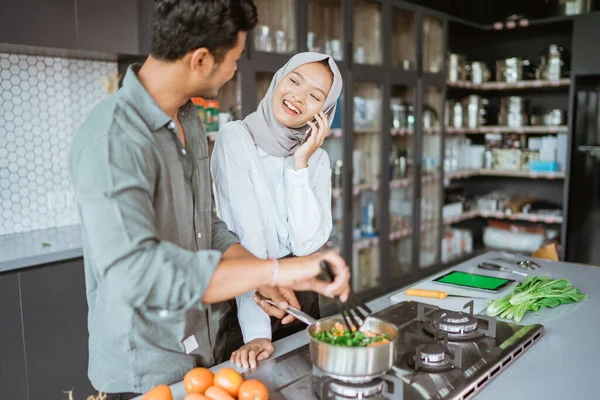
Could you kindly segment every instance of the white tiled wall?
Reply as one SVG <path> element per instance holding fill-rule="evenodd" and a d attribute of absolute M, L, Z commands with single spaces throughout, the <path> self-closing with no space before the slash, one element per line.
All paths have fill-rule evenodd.
<path fill-rule="evenodd" d="M 0 235 L 24 232 L 47 228 L 74 224 L 78 222 L 75 206 L 68 198 L 71 187 L 67 164 L 68 152 L 72 140 L 78 128 L 92 108 L 106 97 L 99 78 L 117 74 L 117 62 L 95 61 L 0 53 Z"/>

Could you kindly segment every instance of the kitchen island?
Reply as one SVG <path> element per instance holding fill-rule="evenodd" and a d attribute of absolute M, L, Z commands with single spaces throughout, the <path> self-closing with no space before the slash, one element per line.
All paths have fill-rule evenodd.
<path fill-rule="evenodd" d="M 589 298 L 580 303 L 559 306 L 555 309 L 544 309 L 534 313 L 528 312 L 520 323 L 522 325 L 543 324 L 546 333 L 516 360 L 505 368 L 474 397 L 488 400 L 521 399 L 562 399 L 574 396 L 583 399 L 598 398 L 594 381 L 597 369 L 596 358 L 600 358 L 600 349 L 594 348 L 591 334 L 600 331 L 600 319 L 596 317 L 600 304 L 597 287 L 600 280 L 600 268 L 563 262 L 552 262 L 536 259 L 543 268 L 528 274 L 570 279 L 573 285 L 588 294 Z M 304 331 L 276 343 L 276 351 L 271 359 L 261 363 L 257 368 L 244 373 L 245 378 L 261 379 L 269 388 L 272 399 L 287 399 L 302 398 L 296 389 L 301 378 L 311 374 L 312 366 L 305 356 L 308 352 L 308 339 Z M 446 270 L 412 286 L 422 288 L 436 287 L 457 294 L 465 294 L 493 299 L 506 296 L 514 285 L 496 294 L 491 294 L 436 285 L 429 282 L 434 278 L 447 272 Z M 477 267 L 477 263 L 502 254 L 489 252 L 448 270 L 454 269 L 476 273 L 483 273 Z M 415 301 L 434 304 L 446 309 L 459 311 L 468 299 L 461 300 L 457 303 L 455 299 L 433 300 L 422 298 L 410 298 Z M 407 288 L 401 289 L 368 303 L 375 313 L 392 306 L 391 297 Z M 171 385 L 175 400 L 183 399 L 185 393 L 182 382 Z M 481 300 L 475 302 L 475 313 L 484 311 L 486 304 Z M 485 271 L 485 274 L 515 279 L 515 275 Z M 232 366 L 229 362 L 214 367 L 213 371 Z M 404 300 L 401 295 L 396 301 Z"/>

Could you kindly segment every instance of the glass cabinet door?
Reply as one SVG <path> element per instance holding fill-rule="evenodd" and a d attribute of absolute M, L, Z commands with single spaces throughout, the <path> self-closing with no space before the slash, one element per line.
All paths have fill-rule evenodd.
<path fill-rule="evenodd" d="M 308 5 L 308 22 L 307 47 L 309 51 L 324 53 L 330 55 L 337 60 L 343 60 L 342 15 L 341 0 L 309 0 Z"/>
<path fill-rule="evenodd" d="M 416 46 L 415 23 L 415 17 L 414 13 L 403 9 L 394 8 L 392 26 L 392 67 L 407 70 L 414 70 L 416 67 Z"/>
<path fill-rule="evenodd" d="M 333 223 L 331 235 L 329 240 L 324 249 L 333 250 L 340 253 L 343 245 L 343 224 L 344 218 L 343 195 L 343 169 L 345 161 L 343 157 L 343 131 L 342 126 L 343 98 L 339 97 L 336 109 L 331 126 L 330 133 L 323 143 L 322 147 L 328 154 L 331 163 L 332 179 L 332 213 Z"/>
<path fill-rule="evenodd" d="M 264 97 L 274 76 L 274 73 L 258 72 L 256 75 L 256 98 L 255 107 L 258 107 L 259 103 Z"/>
<path fill-rule="evenodd" d="M 423 23 L 423 71 L 431 73 L 440 73 L 443 71 L 444 55 L 444 40 L 445 42 L 443 23 L 441 20 L 425 16 Z"/>
<path fill-rule="evenodd" d="M 412 244 L 413 228 L 412 223 L 414 192 L 413 180 L 414 152 L 414 106 L 415 92 L 413 88 L 402 86 L 392 86 L 390 104 L 392 121 L 391 140 L 392 144 L 389 154 L 390 182 L 389 214 L 390 222 L 390 250 L 389 259 L 390 277 L 395 278 L 411 272 L 412 262 Z"/>
<path fill-rule="evenodd" d="M 219 91 L 217 99 L 212 100 L 208 100 L 200 98 L 191 98 L 194 104 L 197 112 L 204 126 L 209 143 L 209 155 L 212 153 L 213 145 L 219 131 L 227 122 L 239 119 L 240 115 L 239 102 L 239 92 L 237 74 L 233 79 L 227 82 Z"/>
<path fill-rule="evenodd" d="M 379 243 L 379 222 L 376 217 L 379 215 L 380 199 L 378 195 L 380 178 L 381 90 L 380 85 L 360 82 L 355 84 L 354 91 L 353 122 L 354 126 L 353 139 L 353 175 L 352 179 L 353 187 L 353 225 L 352 286 L 355 291 L 360 292 L 378 286 L 380 274 Z"/>
<path fill-rule="evenodd" d="M 366 0 L 354 0 L 354 50 L 353 59 L 356 64 L 363 64 L 378 65 L 382 63 L 381 34 L 381 5 L 377 2 Z"/>
<path fill-rule="evenodd" d="M 255 50 L 259 51 L 281 53 L 294 53 L 296 50 L 296 23 L 295 0 L 255 0 L 258 13 L 259 23 L 253 32 L 254 36 L 254 46 Z"/>
<path fill-rule="evenodd" d="M 439 218 L 439 211 L 443 204 L 441 180 L 441 138 L 440 119 L 443 103 L 441 89 L 433 87 L 425 87 L 423 91 L 422 136 L 422 174 L 421 179 L 422 183 L 421 204 L 421 228 L 420 267 L 426 267 L 439 263 L 439 249 L 441 226 Z"/>

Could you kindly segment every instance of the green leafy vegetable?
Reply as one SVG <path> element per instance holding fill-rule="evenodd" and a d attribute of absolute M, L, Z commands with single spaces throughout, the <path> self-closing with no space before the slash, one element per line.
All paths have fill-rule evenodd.
<path fill-rule="evenodd" d="M 322 331 L 316 334 L 314 339 L 328 344 L 347 347 L 364 347 L 382 344 L 389 343 L 390 339 L 388 335 L 382 334 L 378 334 L 368 331 L 358 331 L 352 332 L 345 330 L 341 324 L 339 324 L 330 330 Z"/>
<path fill-rule="evenodd" d="M 566 304 L 578 302 L 588 297 L 578 289 L 572 287 L 571 282 L 565 279 L 552 279 L 545 276 L 539 277 L 530 277 L 516 286 L 510 295 L 503 298 L 492 301 L 488 301 L 488 306 L 486 312 L 488 316 L 494 317 L 499 316 L 506 319 L 513 319 L 517 322 L 520 322 L 527 311 L 531 311 L 535 312 L 543 308 L 554 308 L 561 304 Z"/>

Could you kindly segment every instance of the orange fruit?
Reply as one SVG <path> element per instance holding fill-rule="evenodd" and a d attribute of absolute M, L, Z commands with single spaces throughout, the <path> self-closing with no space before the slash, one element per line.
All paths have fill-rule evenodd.
<path fill-rule="evenodd" d="M 202 394 L 196 393 L 189 393 L 185 396 L 184 400 L 210 400 L 210 399 Z"/>
<path fill-rule="evenodd" d="M 216 386 L 212 386 L 207 389 L 204 396 L 211 400 L 235 400 L 226 390 L 220 387 Z"/>
<path fill-rule="evenodd" d="M 266 386 L 258 380 L 254 379 L 250 379 L 245 381 L 240 385 L 238 399 L 241 400 L 268 400 L 268 390 Z"/>
<path fill-rule="evenodd" d="M 204 394 L 208 387 L 213 386 L 214 376 L 213 372 L 208 369 L 204 368 L 194 368 L 187 373 L 184 378 L 184 387 L 187 393 L 195 393 Z"/>
<path fill-rule="evenodd" d="M 223 368 L 215 374 L 214 381 L 214 385 L 224 389 L 232 396 L 237 399 L 239 388 L 243 381 L 243 377 L 238 372 L 231 368 Z"/>
<path fill-rule="evenodd" d="M 172 393 L 170 389 L 167 385 L 160 385 L 155 387 L 149 391 L 143 396 L 142 400 L 173 400 Z"/>

